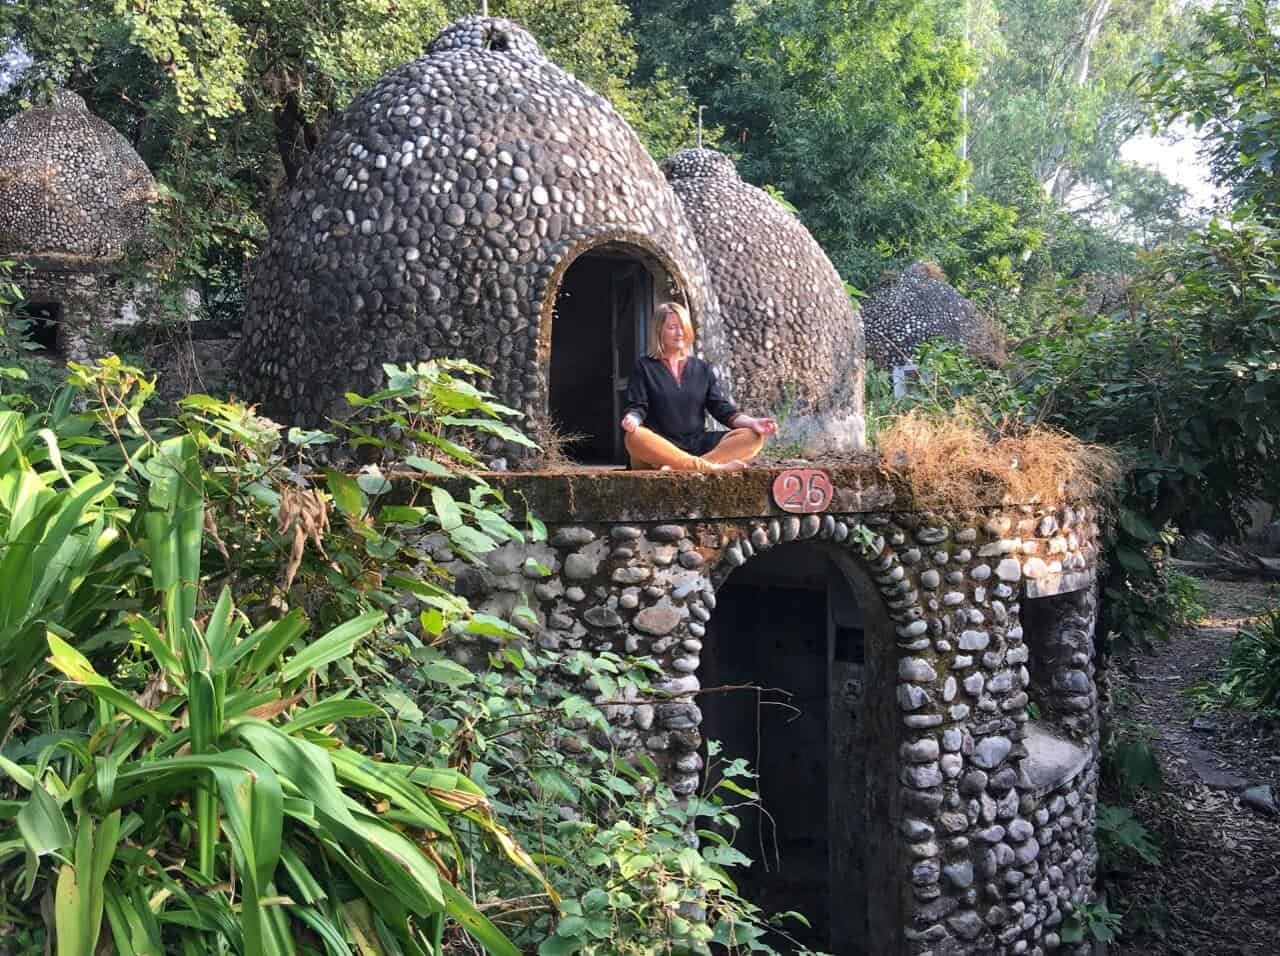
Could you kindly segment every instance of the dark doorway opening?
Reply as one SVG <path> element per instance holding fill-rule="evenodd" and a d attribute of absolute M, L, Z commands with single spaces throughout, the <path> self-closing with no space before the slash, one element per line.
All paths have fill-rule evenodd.
<path fill-rule="evenodd" d="M 635 255 L 635 251 L 619 246 L 603 246 L 579 257 L 567 270 L 556 295 L 552 318 L 549 391 L 551 420 L 560 434 L 579 437 L 566 443 L 564 453 L 573 460 L 585 464 L 625 464 L 619 424 L 629 376 L 639 355 L 643 353 L 648 322 L 654 306 L 655 282 L 649 267 Z"/>
<path fill-rule="evenodd" d="M 55 355 L 60 353 L 60 332 L 63 316 L 63 306 L 58 302 L 25 302 L 18 305 L 16 309 L 17 319 L 26 323 L 24 337 L 28 343 L 37 346 L 34 353 Z"/>
<path fill-rule="evenodd" d="M 756 862 L 738 878 L 743 893 L 769 913 L 800 911 L 812 926 L 789 920 L 774 946 L 788 952 L 796 944 L 848 956 L 867 954 L 867 761 L 863 616 L 844 573 L 817 546 L 782 544 L 737 569 L 719 591 L 703 654 L 702 686 L 754 684 L 766 690 L 706 696 L 701 702 L 705 737 L 722 742 L 722 758 L 745 757 L 759 775 L 756 783 L 761 805 L 739 810 L 742 826 L 734 844 Z"/>

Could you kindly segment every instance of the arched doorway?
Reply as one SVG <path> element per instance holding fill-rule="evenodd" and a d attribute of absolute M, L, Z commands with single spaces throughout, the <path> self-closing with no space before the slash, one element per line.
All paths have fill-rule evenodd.
<path fill-rule="evenodd" d="M 756 771 L 760 806 L 741 809 L 742 827 L 734 843 L 756 862 L 740 878 L 741 892 L 769 913 L 796 910 L 812 924 L 788 923 L 786 933 L 807 948 L 850 956 L 872 956 L 882 915 L 896 909 L 892 878 L 893 834 L 877 830 L 892 816 L 884 812 L 896 782 L 877 771 L 893 766 L 894 732 L 884 730 L 897 716 L 870 688 L 893 687 L 893 640 L 874 590 L 840 549 L 813 542 L 779 544 L 734 571 L 717 592 L 717 606 L 709 622 L 700 676 L 703 687 L 754 685 L 764 690 L 707 695 L 700 699 L 705 737 L 722 743 L 721 759 L 745 758 Z"/>
<path fill-rule="evenodd" d="M 666 270 L 656 259 L 637 247 L 618 242 L 595 247 L 573 260 L 557 287 L 552 309 L 549 372 L 549 418 L 559 435 L 576 436 L 562 449 L 569 458 L 583 464 L 624 464 L 625 460 L 619 427 L 629 376 L 639 355 L 643 354 L 650 317 L 656 304 L 672 295 L 674 284 Z"/>

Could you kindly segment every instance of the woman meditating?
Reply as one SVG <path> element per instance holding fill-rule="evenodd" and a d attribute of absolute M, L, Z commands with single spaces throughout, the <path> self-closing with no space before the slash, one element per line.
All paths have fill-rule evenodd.
<path fill-rule="evenodd" d="M 629 382 L 626 410 L 621 425 L 632 468 L 707 471 L 746 468 L 745 462 L 760 453 L 766 436 L 777 432 L 777 422 L 771 418 L 754 418 L 743 413 L 724 395 L 713 368 L 705 361 L 690 354 L 695 333 L 686 307 L 670 301 L 657 307 L 650 329 L 647 355 L 639 359 Z M 708 412 L 731 431 L 708 431 L 705 427 L 705 416 Z"/>

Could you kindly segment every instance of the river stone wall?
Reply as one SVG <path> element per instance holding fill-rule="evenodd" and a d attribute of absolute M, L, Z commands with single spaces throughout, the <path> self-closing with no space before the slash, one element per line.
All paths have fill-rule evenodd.
<path fill-rule="evenodd" d="M 56 305 L 61 308 L 56 337 L 59 358 L 85 363 L 116 351 L 130 351 L 120 334 L 147 324 L 154 324 L 159 316 L 171 315 L 176 323 L 179 318 L 161 298 L 159 291 L 147 282 L 117 274 L 114 263 L 61 256 L 42 256 L 23 259 L 12 276 L 22 291 L 26 302 L 34 306 Z M 191 315 L 199 308 L 199 295 L 188 291 L 181 298 L 181 306 Z"/>
<path fill-rule="evenodd" d="M 575 482 L 573 476 L 513 477 L 532 502 L 548 501 L 550 536 L 545 543 L 505 546 L 487 556 L 485 568 L 454 563 L 458 590 L 485 612 L 505 616 L 527 602 L 537 621 L 510 618 L 547 651 L 612 651 L 647 659 L 661 670 L 661 698 L 610 705 L 608 745 L 623 753 L 645 751 L 665 770 L 677 794 L 694 793 L 701 781 L 699 667 L 720 584 L 756 554 L 784 542 L 809 542 L 852 564 L 877 606 L 863 607 L 869 656 L 891 644 L 898 683 L 867 689 L 898 716 L 889 760 L 868 764 L 896 781 L 882 823 L 886 832 L 867 835 L 867 843 L 890 846 L 898 885 L 895 940 L 877 933 L 877 953 L 939 956 L 943 954 L 1089 952 L 1061 942 L 1061 924 L 1074 908 L 1090 900 L 1096 853 L 1092 838 L 1097 774 L 1096 693 L 1081 687 L 1037 689 L 1030 660 L 1036 646 L 1063 649 L 1072 671 L 1092 680 L 1092 670 L 1072 655 L 1091 653 L 1099 527 L 1092 507 L 1001 507 L 963 515 L 891 510 L 900 494 L 881 478 L 840 473 L 833 507 L 858 509 L 798 518 L 758 504 L 759 517 L 724 515 L 759 496 L 719 476 L 648 477 L 622 475 Z M 1089 708 L 1069 707 L 1066 726 L 1028 720 L 1032 693 L 1063 701 L 1089 699 Z M 1051 615 L 1030 615 L 1051 631 L 1046 641 L 1023 630 L 1024 603 L 1062 601 Z M 455 646 L 460 660 L 481 659 L 492 647 L 480 639 Z M 583 751 L 586 738 L 570 733 L 561 742 L 567 752 Z M 444 539 L 426 540 L 441 561 L 450 557 Z M 614 500 L 617 520 L 598 521 L 601 505 Z M 537 578 L 528 558 L 552 572 Z"/>
<path fill-rule="evenodd" d="M 531 35 L 504 18 L 468 17 L 454 23 L 431 44 L 427 55 L 388 74 L 339 116 L 285 200 L 248 292 L 242 377 L 247 395 L 278 420 L 316 425 L 345 412 L 344 392 L 371 393 L 382 384 L 382 365 L 453 356 L 473 360 L 494 374 L 490 387 L 503 402 L 539 419 L 547 413 L 552 311 L 561 276 L 576 257 L 603 244 L 621 245 L 658 261 L 682 291 L 697 328 L 697 349 L 708 360 L 722 361 L 725 346 L 716 299 L 709 293 L 704 260 L 677 199 L 631 128 L 601 96 L 545 58 Z M 342 356 L 341 374 L 335 375 L 334 357 Z"/>

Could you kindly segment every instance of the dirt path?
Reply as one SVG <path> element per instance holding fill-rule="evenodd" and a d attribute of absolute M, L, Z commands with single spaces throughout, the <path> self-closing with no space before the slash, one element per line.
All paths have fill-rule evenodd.
<path fill-rule="evenodd" d="M 1112 680 L 1114 721 L 1148 728 L 1164 772 L 1165 790 L 1158 795 L 1140 797 L 1133 810 L 1162 844 L 1162 864 L 1157 867 L 1132 868 L 1114 875 L 1111 908 L 1130 912 L 1125 937 L 1110 950 L 1121 956 L 1277 956 L 1280 952 L 1280 816 L 1270 816 L 1242 804 L 1240 795 L 1245 788 L 1269 783 L 1280 800 L 1280 726 L 1228 711 L 1199 716 L 1185 691 L 1212 680 L 1237 628 L 1275 600 L 1266 584 L 1204 580 L 1200 599 L 1208 611 L 1200 625 L 1180 631 L 1158 654 L 1139 657 L 1130 672 L 1116 671 Z"/>

